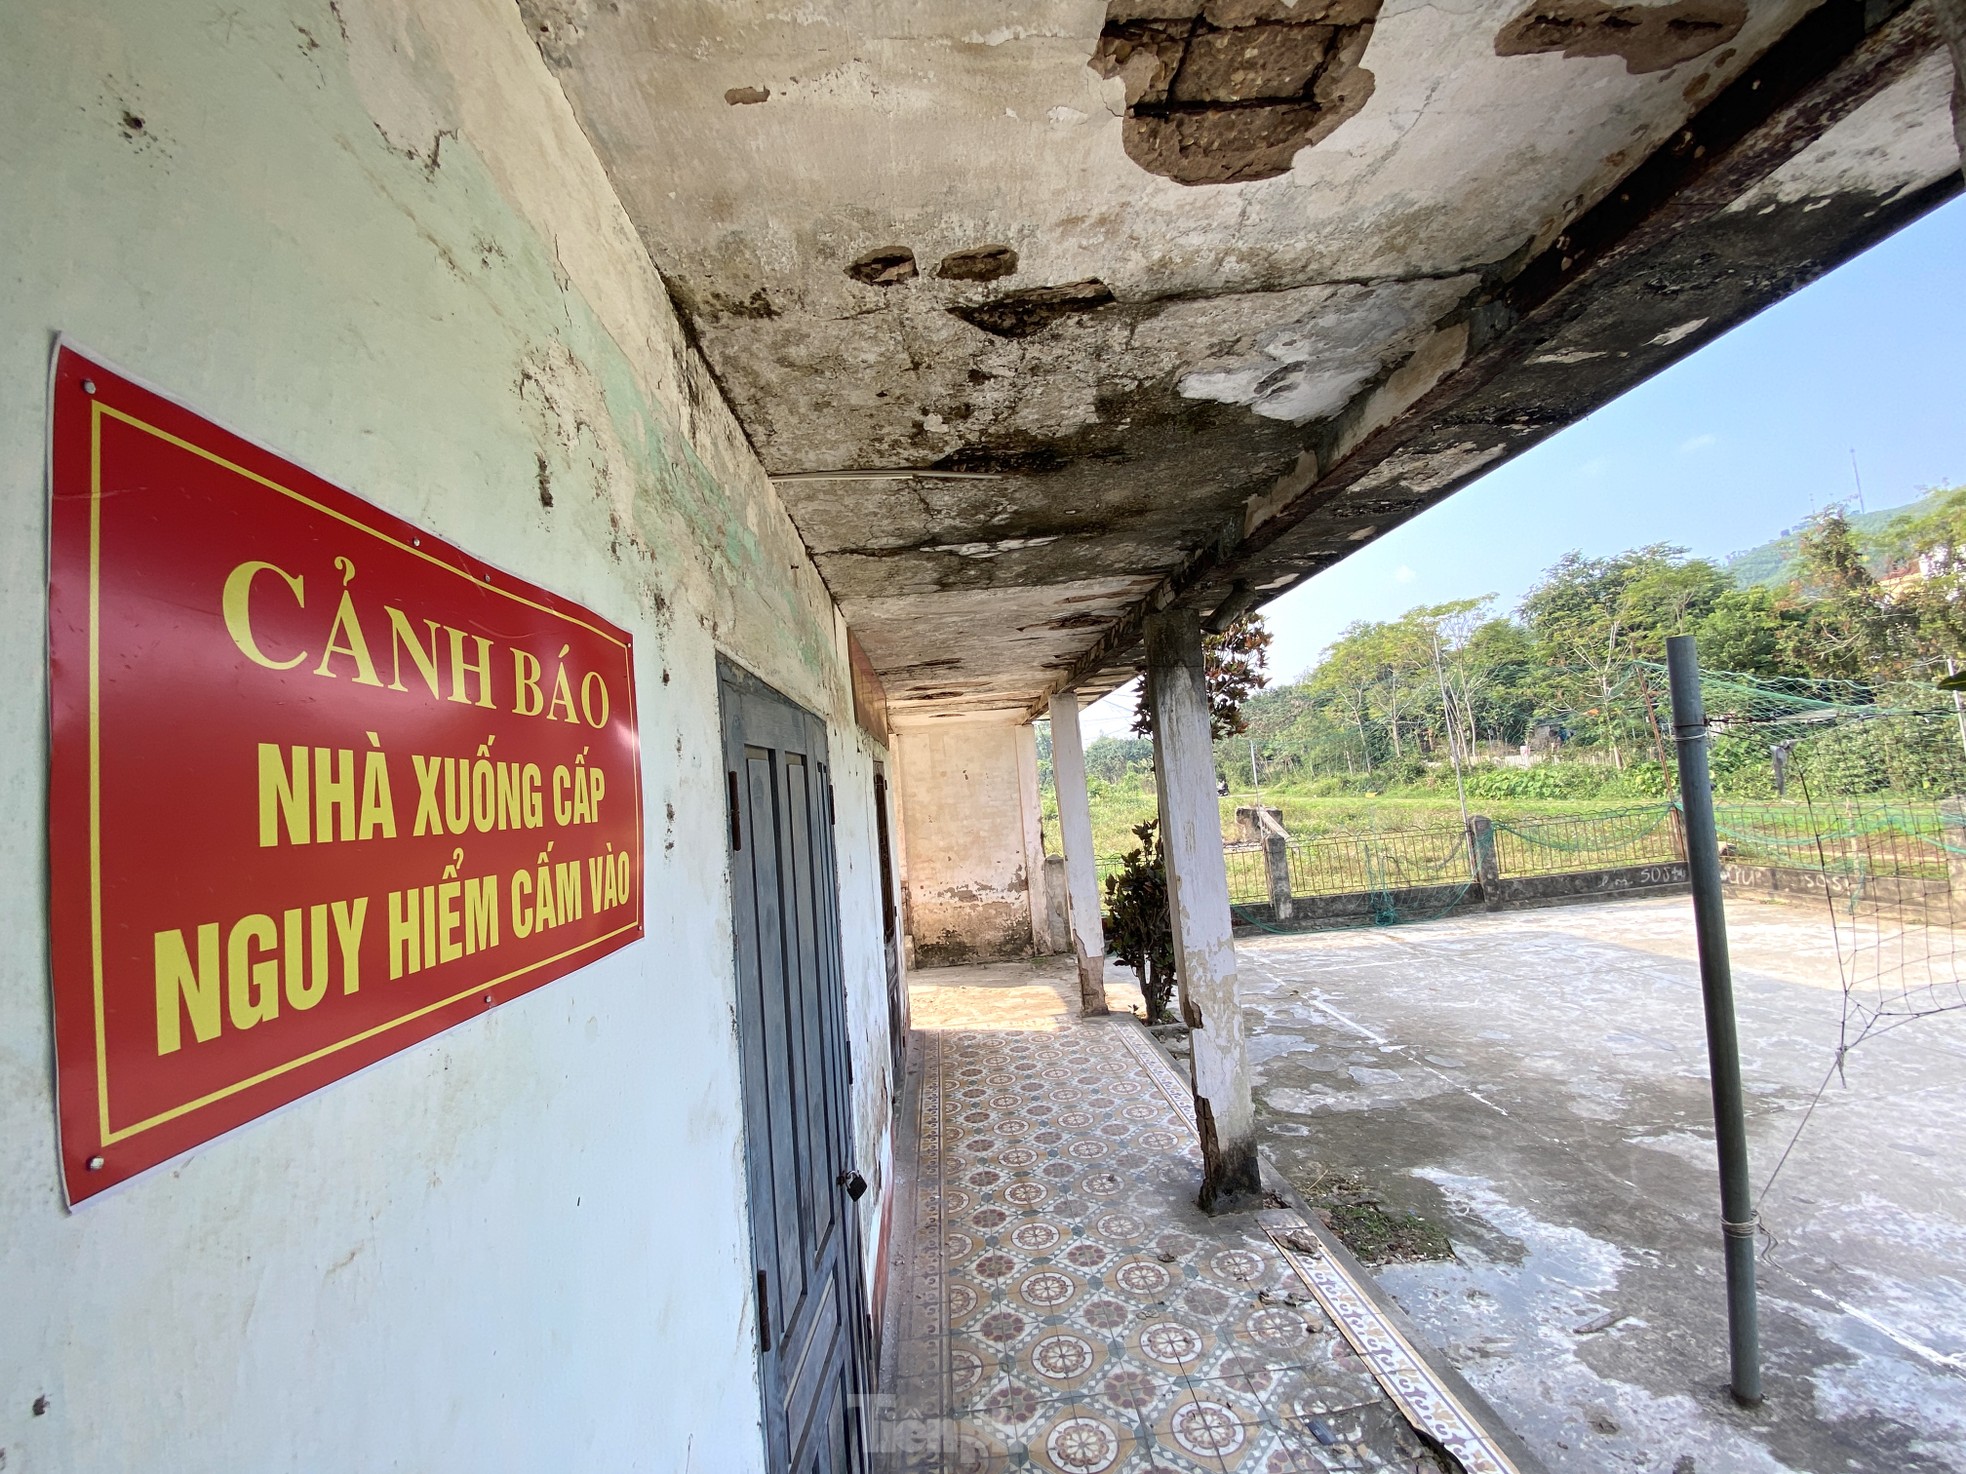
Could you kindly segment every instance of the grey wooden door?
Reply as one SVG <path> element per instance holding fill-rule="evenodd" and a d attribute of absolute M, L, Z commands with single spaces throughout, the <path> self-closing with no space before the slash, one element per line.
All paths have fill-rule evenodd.
<path fill-rule="evenodd" d="M 773 1470 L 801 1474 L 850 1474 L 867 1464 L 862 1410 L 868 1362 L 848 1112 L 850 1080 L 832 838 L 832 796 L 823 723 L 748 674 L 723 663 L 720 678 L 726 759 L 740 1037 L 746 1124 L 746 1156 L 768 1459 Z"/>

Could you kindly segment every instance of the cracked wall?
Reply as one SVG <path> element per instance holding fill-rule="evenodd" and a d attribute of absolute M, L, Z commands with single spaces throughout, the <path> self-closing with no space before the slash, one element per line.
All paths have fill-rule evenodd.
<path fill-rule="evenodd" d="M 1034 940 L 1032 891 L 1042 896 L 1041 843 L 1033 866 L 1030 841 L 1035 831 L 1037 802 L 1034 748 L 1026 764 L 1019 748 L 1032 742 L 1031 728 L 1000 721 L 956 721 L 896 733 L 901 783 L 900 806 L 906 830 L 908 919 L 918 965 L 947 966 L 1031 956 Z"/>
<path fill-rule="evenodd" d="M 877 1180 L 887 1112 L 886 985 L 872 844 L 871 746 L 854 725 L 844 624 L 708 371 L 690 351 L 656 271 L 513 7 L 493 0 L 250 0 L 198 12 L 119 0 L 78 13 L 42 5 L 16 8 L 0 58 L 0 151 L 9 185 L 0 314 L 0 502 L 8 527 L 0 599 L 13 701 L 0 708 L 0 822 L 15 872 L 0 904 L 0 1444 L 8 1470 L 178 1468 L 761 1467 L 738 1081 L 715 658 L 722 649 L 829 720 L 859 1167 Z M 648 940 L 375 1066 L 66 1215 L 56 1169 L 43 890 L 47 351 L 56 330 L 412 522 L 592 608 L 635 635 L 647 849 Z M 865 1244 L 874 1245 L 880 1192 L 862 1198 Z"/>

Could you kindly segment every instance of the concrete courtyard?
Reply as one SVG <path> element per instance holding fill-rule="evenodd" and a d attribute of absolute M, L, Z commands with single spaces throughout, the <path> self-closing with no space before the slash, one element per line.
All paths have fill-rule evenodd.
<path fill-rule="evenodd" d="M 1688 901 L 1673 899 L 1481 916 L 1401 928 L 1266 937 L 1237 946 L 1264 1141 L 1293 1183 L 1315 1201 L 1333 1180 L 1353 1173 L 1390 1213 L 1417 1213 L 1447 1231 L 1454 1258 L 1381 1265 L 1380 1282 L 1552 1470 L 1733 1474 L 1940 1471 L 1966 1469 L 1966 1012 L 1923 1018 L 1865 1042 L 1847 1057 L 1847 1086 L 1832 1082 L 1761 1211 L 1770 1231 L 1760 1279 L 1767 1401 L 1751 1412 L 1728 1400 L 1717 1193 L 1703 1026 Z M 1759 1190 L 1831 1067 L 1843 1010 L 1836 949 L 1822 909 L 1737 903 L 1730 907 L 1754 1181 Z"/>

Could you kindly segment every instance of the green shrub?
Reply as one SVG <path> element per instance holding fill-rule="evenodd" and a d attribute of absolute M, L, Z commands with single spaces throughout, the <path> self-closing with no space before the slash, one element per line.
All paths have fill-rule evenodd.
<path fill-rule="evenodd" d="M 1139 844 L 1125 855 L 1118 870 L 1106 877 L 1104 927 L 1108 955 L 1136 970 L 1147 1009 L 1148 1024 L 1168 1022 L 1168 1004 L 1175 982 L 1175 963 L 1167 881 L 1155 821 L 1151 820 L 1132 827 Z"/>
<path fill-rule="evenodd" d="M 1612 768 L 1591 764 L 1569 764 L 1552 762 L 1521 769 L 1509 767 L 1477 767 L 1466 775 L 1466 788 L 1470 797 L 1505 799 L 1570 799 L 1593 798 L 1617 791 L 1622 774 Z"/>

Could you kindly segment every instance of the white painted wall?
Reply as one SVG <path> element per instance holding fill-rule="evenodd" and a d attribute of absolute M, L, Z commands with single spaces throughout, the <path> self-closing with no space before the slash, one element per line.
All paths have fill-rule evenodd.
<path fill-rule="evenodd" d="M 0 1467 L 21 1471 L 744 1470 L 760 1464 L 714 661 L 720 648 L 829 720 L 840 798 L 837 835 L 860 1151 L 884 1151 L 885 996 L 869 799 L 872 746 L 852 724 L 842 627 L 799 541 L 708 378 L 691 365 L 661 284 L 511 3 L 490 0 L 232 0 L 220 7 L 24 0 L 9 7 L 0 63 L 0 711 Z M 45 953 L 45 381 L 57 330 L 368 498 L 633 630 L 637 644 L 649 873 L 646 941 L 391 1059 L 70 1215 L 58 1191 Z M 554 505 L 538 494 L 543 455 Z"/>
<path fill-rule="evenodd" d="M 1032 876 L 1042 863 L 1034 738 L 1029 726 L 1000 721 L 937 720 L 895 733 L 900 765 L 901 807 L 907 835 L 907 913 L 914 958 L 924 965 L 943 965 L 1026 956 L 1033 950 Z"/>
<path fill-rule="evenodd" d="M 881 760 L 893 768 L 889 751 L 853 721 L 850 697 L 844 716 L 830 724 L 829 742 L 834 765 L 836 844 L 844 952 L 848 1029 L 854 1076 L 852 1084 L 855 1163 L 871 1187 L 859 1202 L 864 1282 L 871 1301 L 874 1290 L 877 1258 L 882 1251 L 882 1203 L 892 1183 L 892 1103 L 894 1086 L 874 788 L 874 764 Z M 842 669 L 847 668 L 846 623 L 836 624 Z"/>

